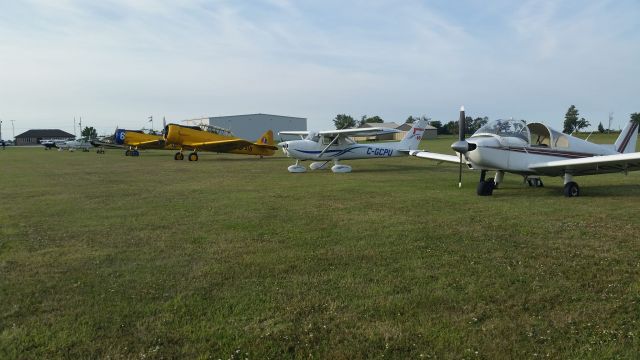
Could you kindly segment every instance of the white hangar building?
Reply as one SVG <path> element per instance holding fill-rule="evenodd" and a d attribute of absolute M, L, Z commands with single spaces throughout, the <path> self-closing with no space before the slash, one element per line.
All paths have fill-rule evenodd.
<path fill-rule="evenodd" d="M 182 121 L 188 125 L 193 125 L 206 124 L 220 127 L 231 130 L 234 135 L 249 140 L 256 140 L 265 132 L 270 129 L 274 132 L 274 139 L 279 139 L 278 132 L 283 131 L 307 131 L 307 119 L 305 118 L 266 114 L 256 114 L 221 116 L 186 120 Z"/>

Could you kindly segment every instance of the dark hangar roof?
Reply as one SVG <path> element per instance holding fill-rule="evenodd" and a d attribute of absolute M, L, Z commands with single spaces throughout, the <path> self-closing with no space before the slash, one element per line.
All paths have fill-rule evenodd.
<path fill-rule="evenodd" d="M 71 138 L 76 136 L 59 129 L 33 129 L 25 132 L 16 136 L 16 138 L 33 138 L 62 137 L 66 137 Z"/>

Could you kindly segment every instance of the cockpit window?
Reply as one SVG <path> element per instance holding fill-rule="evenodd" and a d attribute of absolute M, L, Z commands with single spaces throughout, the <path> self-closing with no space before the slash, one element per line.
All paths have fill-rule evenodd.
<path fill-rule="evenodd" d="M 482 135 L 488 135 L 488 134 L 501 136 L 502 137 L 516 137 L 521 139 L 529 143 L 529 131 L 526 125 L 523 121 L 517 120 L 494 120 L 489 122 L 485 125 L 476 131 L 473 136 Z"/>
<path fill-rule="evenodd" d="M 323 145 L 329 145 L 334 139 L 334 137 L 324 136 L 323 139 Z"/>
<path fill-rule="evenodd" d="M 309 133 L 306 138 L 306 140 L 315 141 L 313 142 L 318 142 L 319 140 L 319 134 L 316 132 L 309 132 Z"/>

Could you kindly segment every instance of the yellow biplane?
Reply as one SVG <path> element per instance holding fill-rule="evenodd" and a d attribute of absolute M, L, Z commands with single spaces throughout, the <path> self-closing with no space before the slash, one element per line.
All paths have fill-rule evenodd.
<path fill-rule="evenodd" d="M 209 125 L 189 126 L 174 124 L 169 124 L 165 127 L 164 134 L 164 139 L 167 143 L 175 146 L 181 150 L 174 155 L 174 160 L 184 160 L 183 149 L 193 150 L 188 156 L 189 161 L 198 161 L 198 151 L 206 151 L 222 153 L 227 153 L 263 156 L 272 156 L 278 148 L 273 141 L 273 132 L 270 130 L 266 131 L 255 143 L 235 136 L 227 129 Z"/>

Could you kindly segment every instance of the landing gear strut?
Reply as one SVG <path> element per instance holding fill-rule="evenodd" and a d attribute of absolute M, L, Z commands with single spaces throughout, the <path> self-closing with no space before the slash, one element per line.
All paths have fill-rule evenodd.
<path fill-rule="evenodd" d="M 495 187 L 495 183 L 493 178 L 490 178 L 485 180 L 486 174 L 486 170 L 482 170 L 481 172 L 480 181 L 478 184 L 477 189 L 477 195 L 482 196 L 491 196 Z"/>
<path fill-rule="evenodd" d="M 494 189 L 497 189 L 502 182 L 504 177 L 504 171 L 496 171 L 495 178 L 494 177 L 495 184 Z"/>

